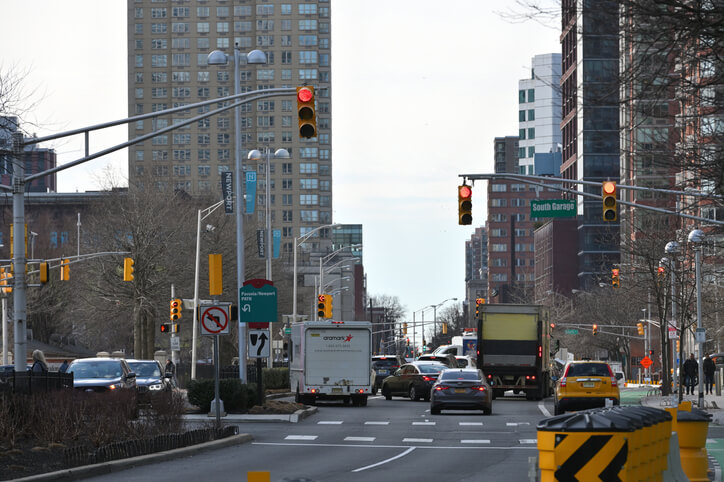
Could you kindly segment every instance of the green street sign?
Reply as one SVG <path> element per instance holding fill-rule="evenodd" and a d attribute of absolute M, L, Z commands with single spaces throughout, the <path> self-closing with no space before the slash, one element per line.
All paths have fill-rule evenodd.
<path fill-rule="evenodd" d="M 573 335 L 577 335 L 579 332 L 579 330 L 577 329 L 566 329 L 565 332 L 565 334 Z"/>
<path fill-rule="evenodd" d="M 291 328 L 285 328 L 284 330 L 284 334 L 286 335 L 290 335 L 291 333 Z"/>
<path fill-rule="evenodd" d="M 248 284 L 239 289 L 239 305 L 238 314 L 240 323 L 277 322 L 277 288 L 269 284 L 266 284 L 260 287 L 255 287 L 251 284 Z"/>
<path fill-rule="evenodd" d="M 577 213 L 576 200 L 552 199 L 554 200 L 531 200 L 531 218 L 552 218 L 575 217 Z"/>

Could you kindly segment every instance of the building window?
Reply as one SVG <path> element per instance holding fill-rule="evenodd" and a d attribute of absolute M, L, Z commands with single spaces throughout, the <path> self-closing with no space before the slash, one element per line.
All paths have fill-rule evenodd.
<path fill-rule="evenodd" d="M 525 97 L 525 90 L 521 89 L 520 91 L 519 89 L 519 103 L 524 103 L 526 102 Z"/>
<path fill-rule="evenodd" d="M 535 89 L 528 89 L 527 94 L 528 98 L 528 102 L 534 102 L 535 100 Z"/>
<path fill-rule="evenodd" d="M 525 140 L 526 138 L 526 132 L 525 128 L 521 128 L 520 130 L 519 128 L 519 139 L 521 140 Z"/>
<path fill-rule="evenodd" d="M 535 139 L 535 128 L 528 128 L 527 132 L 528 136 L 528 139 Z"/>
<path fill-rule="evenodd" d="M 526 118 L 525 114 L 525 110 L 520 110 L 519 113 L 519 122 L 525 122 Z"/>
<path fill-rule="evenodd" d="M 534 109 L 529 109 L 527 112 L 528 121 L 532 121 L 535 120 L 535 113 Z"/>

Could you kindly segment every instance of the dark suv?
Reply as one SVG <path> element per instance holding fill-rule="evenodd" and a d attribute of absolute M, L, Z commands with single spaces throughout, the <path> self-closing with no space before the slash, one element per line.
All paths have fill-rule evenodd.
<path fill-rule="evenodd" d="M 384 379 L 392 374 L 404 364 L 400 357 L 393 355 L 377 355 L 372 357 L 372 367 L 376 374 L 375 383 L 373 390 L 373 395 L 380 388 Z"/>
<path fill-rule="evenodd" d="M 105 392 L 128 389 L 136 390 L 136 375 L 131 369 L 125 359 L 111 358 L 86 358 L 73 360 L 68 368 L 67 373 L 72 373 L 74 377 L 74 388 L 81 391 L 90 392 Z"/>

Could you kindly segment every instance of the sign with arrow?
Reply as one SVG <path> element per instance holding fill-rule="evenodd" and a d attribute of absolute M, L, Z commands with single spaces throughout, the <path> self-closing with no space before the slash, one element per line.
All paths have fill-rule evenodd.
<path fill-rule="evenodd" d="M 248 347 L 248 356 L 251 358 L 268 358 L 270 355 L 270 344 L 269 330 L 249 330 Z"/>
<path fill-rule="evenodd" d="M 220 306 L 204 306 L 202 309 L 202 314 L 200 322 L 201 335 L 209 335 L 228 334 L 230 330 L 229 324 L 228 307 Z"/>
<path fill-rule="evenodd" d="M 239 323 L 266 322 L 277 322 L 277 288 L 273 286 L 273 282 L 263 279 L 253 279 L 245 282 L 239 293 Z"/>

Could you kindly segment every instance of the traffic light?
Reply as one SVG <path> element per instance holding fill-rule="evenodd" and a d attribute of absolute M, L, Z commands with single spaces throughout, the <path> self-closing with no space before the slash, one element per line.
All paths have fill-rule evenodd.
<path fill-rule="evenodd" d="M 485 299 L 483 298 L 476 298 L 476 309 L 475 313 L 476 319 L 479 319 L 481 314 L 481 311 L 480 306 L 483 304 L 485 304 Z"/>
<path fill-rule="evenodd" d="M 403 334 L 407 335 L 408 326 L 407 322 L 404 322 L 403 325 Z"/>
<path fill-rule="evenodd" d="M 332 309 L 333 311 L 332 302 L 332 295 L 320 294 L 318 297 L 318 318 L 332 318 Z"/>
<path fill-rule="evenodd" d="M 161 333 L 170 333 L 171 331 L 171 323 L 163 323 L 160 325 L 160 329 Z"/>
<path fill-rule="evenodd" d="M 60 269 L 60 279 L 63 281 L 68 281 L 69 279 L 69 259 L 62 259 Z"/>
<path fill-rule="evenodd" d="M 654 353 L 654 351 L 655 350 L 651 349 L 649 351 L 649 357 L 653 357 Z"/>
<path fill-rule="evenodd" d="M 617 221 L 617 195 L 616 182 L 612 181 L 605 181 L 602 185 L 602 215 L 603 221 L 609 222 L 613 222 Z"/>
<path fill-rule="evenodd" d="M 208 254 L 209 270 L 209 296 L 215 296 L 222 295 L 223 291 L 222 260 L 222 254 Z"/>
<path fill-rule="evenodd" d="M 637 330 L 639 335 L 643 335 L 645 334 L 644 330 L 643 323 L 637 323 Z"/>
<path fill-rule="evenodd" d="M 447 323 L 443 322 L 442 325 L 442 334 L 445 335 L 446 335 L 448 330 L 448 326 Z"/>
<path fill-rule="evenodd" d="M 41 262 L 39 265 L 39 279 L 42 285 L 48 282 L 49 276 L 49 266 L 47 262 Z"/>
<path fill-rule="evenodd" d="M 598 326 L 597 324 L 593 324 L 592 331 L 594 336 L 598 334 Z"/>
<path fill-rule="evenodd" d="M 619 276 L 619 272 L 620 272 L 618 268 L 612 268 L 612 287 L 615 288 L 619 288 L 620 284 Z"/>
<path fill-rule="evenodd" d="M 464 184 L 458 187 L 459 222 L 459 225 L 472 225 L 472 188 L 469 186 Z"/>
<path fill-rule="evenodd" d="M 664 281 L 666 275 L 665 268 L 664 266 L 659 266 L 657 269 L 657 281 L 659 285 Z"/>
<path fill-rule="evenodd" d="M 297 87 L 298 124 L 300 137 L 309 139 L 317 136 L 317 131 L 315 103 L 314 87 L 307 86 Z"/>
<path fill-rule="evenodd" d="M 134 281 L 134 260 L 129 257 L 124 258 L 123 279 L 125 281 Z"/>
<path fill-rule="evenodd" d="M 181 309 L 183 308 L 181 306 L 182 300 L 177 298 L 170 300 L 170 319 L 173 321 L 178 320 L 182 315 Z"/>

